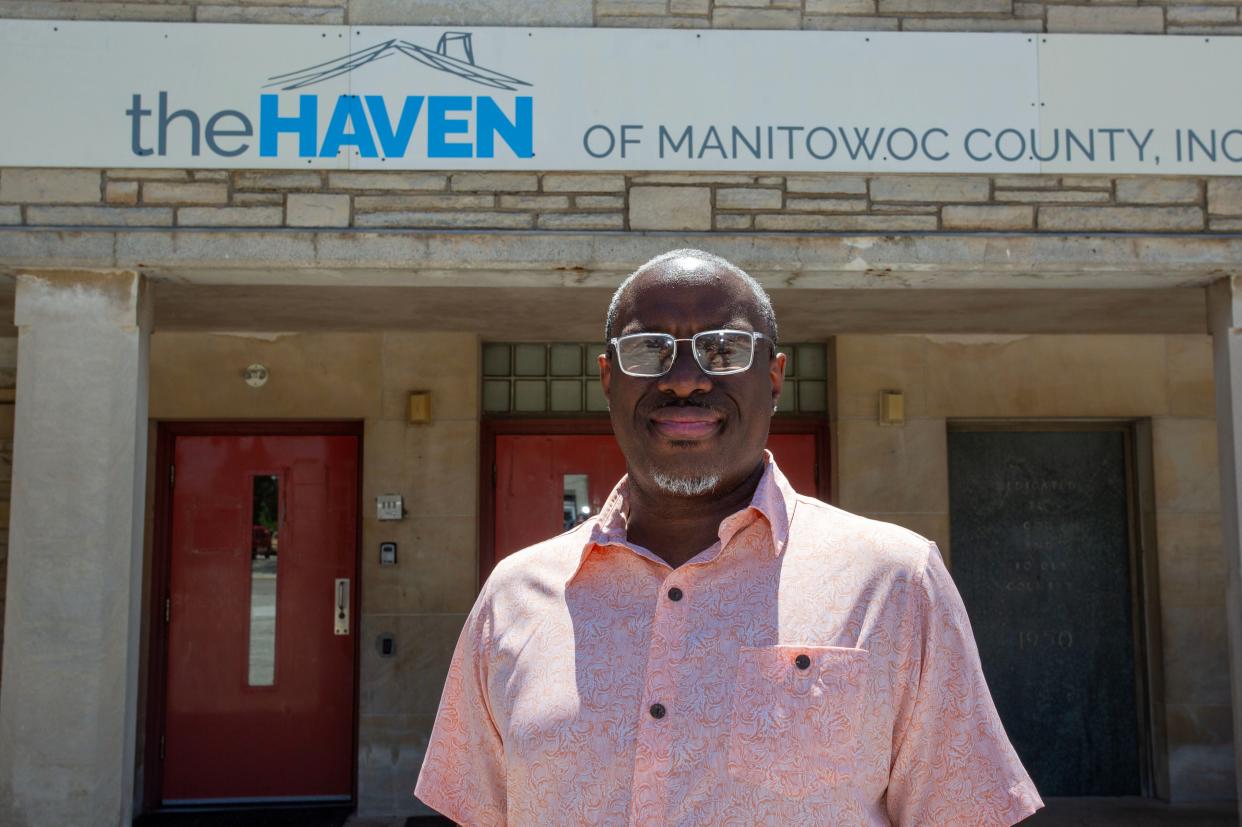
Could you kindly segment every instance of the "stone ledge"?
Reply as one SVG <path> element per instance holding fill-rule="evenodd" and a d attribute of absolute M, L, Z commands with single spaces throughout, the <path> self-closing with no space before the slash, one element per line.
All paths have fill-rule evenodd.
<path fill-rule="evenodd" d="M 1242 235 L 927 233 L 885 234 L 831 233 L 784 234 L 683 232 L 549 231 L 430 231 L 250 229 L 205 230 L 0 227 L 0 275 L 38 269 L 80 267 L 136 270 L 157 277 L 175 277 L 188 283 L 592 287 L 611 285 L 647 258 L 679 246 L 701 246 L 734 260 L 770 287 L 815 289 L 864 288 L 1146 288 L 1202 286 L 1227 275 L 1242 275 Z"/>

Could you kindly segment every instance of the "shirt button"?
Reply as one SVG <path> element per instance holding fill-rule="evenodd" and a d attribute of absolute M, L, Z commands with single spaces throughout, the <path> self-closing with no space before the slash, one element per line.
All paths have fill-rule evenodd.
<path fill-rule="evenodd" d="M 662 719 L 666 713 L 665 707 L 661 703 L 656 703 L 650 706 L 649 712 L 654 719 Z"/>
<path fill-rule="evenodd" d="M 667 595 L 670 600 L 676 602 L 681 600 L 683 596 L 682 590 L 676 587 L 673 587 L 668 590 Z"/>
<path fill-rule="evenodd" d="M 810 664 L 810 658 L 805 654 L 800 654 L 796 656 L 794 663 L 796 667 L 801 670 L 805 670 L 809 668 Z"/>

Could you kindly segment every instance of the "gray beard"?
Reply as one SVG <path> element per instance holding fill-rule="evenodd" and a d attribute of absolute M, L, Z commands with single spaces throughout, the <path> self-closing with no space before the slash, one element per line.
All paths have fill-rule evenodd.
<path fill-rule="evenodd" d="M 672 496 L 687 497 L 699 496 L 714 490 L 720 483 L 720 475 L 704 475 L 689 477 L 675 477 L 659 472 L 654 472 L 651 479 L 661 491 Z"/>

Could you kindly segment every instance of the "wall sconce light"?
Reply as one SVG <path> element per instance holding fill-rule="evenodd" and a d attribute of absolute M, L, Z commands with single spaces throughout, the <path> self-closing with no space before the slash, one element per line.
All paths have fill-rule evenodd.
<path fill-rule="evenodd" d="M 408 416 L 408 423 L 418 425 L 429 424 L 432 418 L 431 407 L 431 391 L 413 391 L 409 393 Z"/>
<path fill-rule="evenodd" d="M 900 391 L 886 391 L 880 392 L 879 407 L 879 423 L 890 425 L 904 425 L 904 394 Z"/>

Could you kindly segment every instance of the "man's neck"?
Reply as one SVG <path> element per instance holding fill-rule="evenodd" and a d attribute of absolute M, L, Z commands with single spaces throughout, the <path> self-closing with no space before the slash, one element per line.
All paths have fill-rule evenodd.
<path fill-rule="evenodd" d="M 650 490 L 631 481 L 627 536 L 630 541 L 650 550 L 676 569 L 716 541 L 720 524 L 724 519 L 748 506 L 764 471 L 765 465 L 761 462 L 751 474 L 730 488 L 694 497 L 674 496 L 658 490 Z"/>

